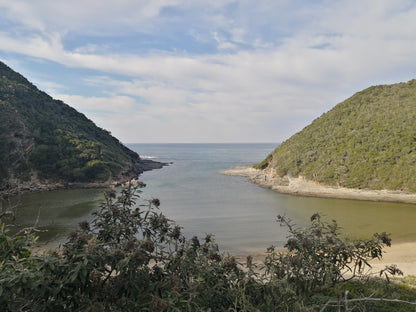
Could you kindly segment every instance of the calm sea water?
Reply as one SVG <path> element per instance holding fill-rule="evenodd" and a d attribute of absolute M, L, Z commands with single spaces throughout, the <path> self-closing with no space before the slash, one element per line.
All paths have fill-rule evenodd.
<path fill-rule="evenodd" d="M 283 246 L 287 233 L 286 229 L 279 226 L 275 221 L 278 214 L 284 214 L 300 226 L 307 224 L 308 220 L 313 213 L 319 212 L 329 219 L 336 219 L 345 232 L 353 236 L 366 237 L 375 232 L 386 231 L 392 233 L 393 241 L 416 240 L 416 205 L 299 197 L 279 194 L 251 183 L 242 177 L 224 176 L 221 172 L 239 165 L 246 165 L 261 161 L 278 145 L 274 143 L 263 144 L 127 144 L 130 148 L 138 152 L 142 157 L 172 163 L 163 169 L 146 172 L 139 178 L 148 185 L 140 196 L 144 199 L 159 198 L 162 204 L 160 208 L 167 216 L 182 226 L 185 234 L 189 237 L 196 235 L 203 238 L 206 233 L 213 233 L 222 250 L 240 254 L 263 252 L 270 245 Z M 31 226 L 39 214 L 38 227 L 48 231 L 40 233 L 42 241 L 60 242 L 82 220 L 91 218 L 90 213 L 102 201 L 102 190 L 65 190 L 35 194 L 27 194 L 20 197 L 17 220 L 20 226 Z"/>

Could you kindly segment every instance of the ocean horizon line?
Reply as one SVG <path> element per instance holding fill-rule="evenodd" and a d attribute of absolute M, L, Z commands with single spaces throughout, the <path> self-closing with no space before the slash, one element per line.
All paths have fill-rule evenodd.
<path fill-rule="evenodd" d="M 132 144 L 164 144 L 169 145 L 167 144 L 172 144 L 179 145 L 177 144 L 190 145 L 195 144 L 202 145 L 202 144 L 206 145 L 210 145 L 217 144 L 215 145 L 224 144 L 276 144 L 278 145 L 282 143 L 280 142 L 122 142 L 122 143 L 127 145 Z"/>

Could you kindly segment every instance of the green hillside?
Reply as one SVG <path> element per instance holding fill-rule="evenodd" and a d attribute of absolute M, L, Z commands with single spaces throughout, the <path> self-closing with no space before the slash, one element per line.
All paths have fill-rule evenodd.
<path fill-rule="evenodd" d="M 0 62 L 0 191 L 15 188 L 23 182 L 34 183 L 60 182 L 64 183 L 79 182 L 101 182 L 120 179 L 122 180 L 140 173 L 149 166 L 148 162 L 142 161 L 137 153 L 133 152 L 123 145 L 107 131 L 98 127 L 86 117 L 61 101 L 55 100 L 45 93 L 39 90 L 25 78 Z"/>
<path fill-rule="evenodd" d="M 261 163 L 255 166 L 259 168 L 274 168 L 279 175 L 304 176 L 308 179 L 330 185 L 337 185 L 352 188 L 403 190 L 416 192 L 416 80 L 412 80 L 406 83 L 387 85 L 374 86 L 357 93 L 331 110 L 315 120 L 308 126 L 283 143 Z"/>

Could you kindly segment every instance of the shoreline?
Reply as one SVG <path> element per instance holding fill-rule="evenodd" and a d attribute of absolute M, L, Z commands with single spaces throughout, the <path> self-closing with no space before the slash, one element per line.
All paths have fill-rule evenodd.
<path fill-rule="evenodd" d="M 162 168 L 169 165 L 168 163 L 159 162 L 147 159 L 141 159 L 139 163 L 136 164 L 135 168 L 123 173 L 118 176 L 103 182 L 73 182 L 59 181 L 55 182 L 49 181 L 42 182 L 38 181 L 32 181 L 20 183 L 16 182 L 11 187 L 4 190 L 0 190 L 0 200 L 2 196 L 13 196 L 19 194 L 30 193 L 45 192 L 59 190 L 72 189 L 111 188 L 125 185 L 129 183 L 138 183 L 139 176 L 144 172 Z"/>
<path fill-rule="evenodd" d="M 416 242 L 403 242 L 395 244 L 393 242 L 391 247 L 385 247 L 383 254 L 383 258 L 380 260 L 370 262 L 373 268 L 372 272 L 373 271 L 377 272 L 385 268 L 386 266 L 395 264 L 403 272 L 403 276 L 407 276 L 411 275 L 416 276 Z"/>
<path fill-rule="evenodd" d="M 279 177 L 272 169 L 264 170 L 256 169 L 250 166 L 240 166 L 222 172 L 222 174 L 232 176 L 240 176 L 248 178 L 248 180 L 261 186 L 261 187 L 268 188 L 279 193 L 300 196 L 330 198 L 372 201 L 392 202 L 412 204 L 416 204 L 416 193 L 410 193 L 398 191 L 382 190 L 351 189 L 349 188 L 324 185 L 314 181 L 307 180 L 303 177 L 289 177 L 291 176 Z"/>
<path fill-rule="evenodd" d="M 34 193 L 55 191 L 59 190 L 82 189 L 91 189 L 95 188 L 98 189 L 103 188 L 101 189 L 111 188 L 126 184 L 130 182 L 137 183 L 137 178 L 131 177 L 131 178 L 111 180 L 103 182 L 72 182 L 66 183 L 62 182 L 42 183 L 20 183 L 18 187 L 8 189 L 4 191 L 0 191 L 0 197 L 5 196 L 14 196 L 19 194 Z"/>

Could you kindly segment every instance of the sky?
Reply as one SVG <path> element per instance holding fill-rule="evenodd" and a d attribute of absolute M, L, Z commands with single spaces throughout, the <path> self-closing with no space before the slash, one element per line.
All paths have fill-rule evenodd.
<path fill-rule="evenodd" d="M 127 0 L 0 0 L 0 60 L 23 75 L 40 89 L 72 106 L 125 143 L 282 142 L 339 103 L 361 90 L 373 85 L 403 82 L 416 78 L 416 0 Z"/>

